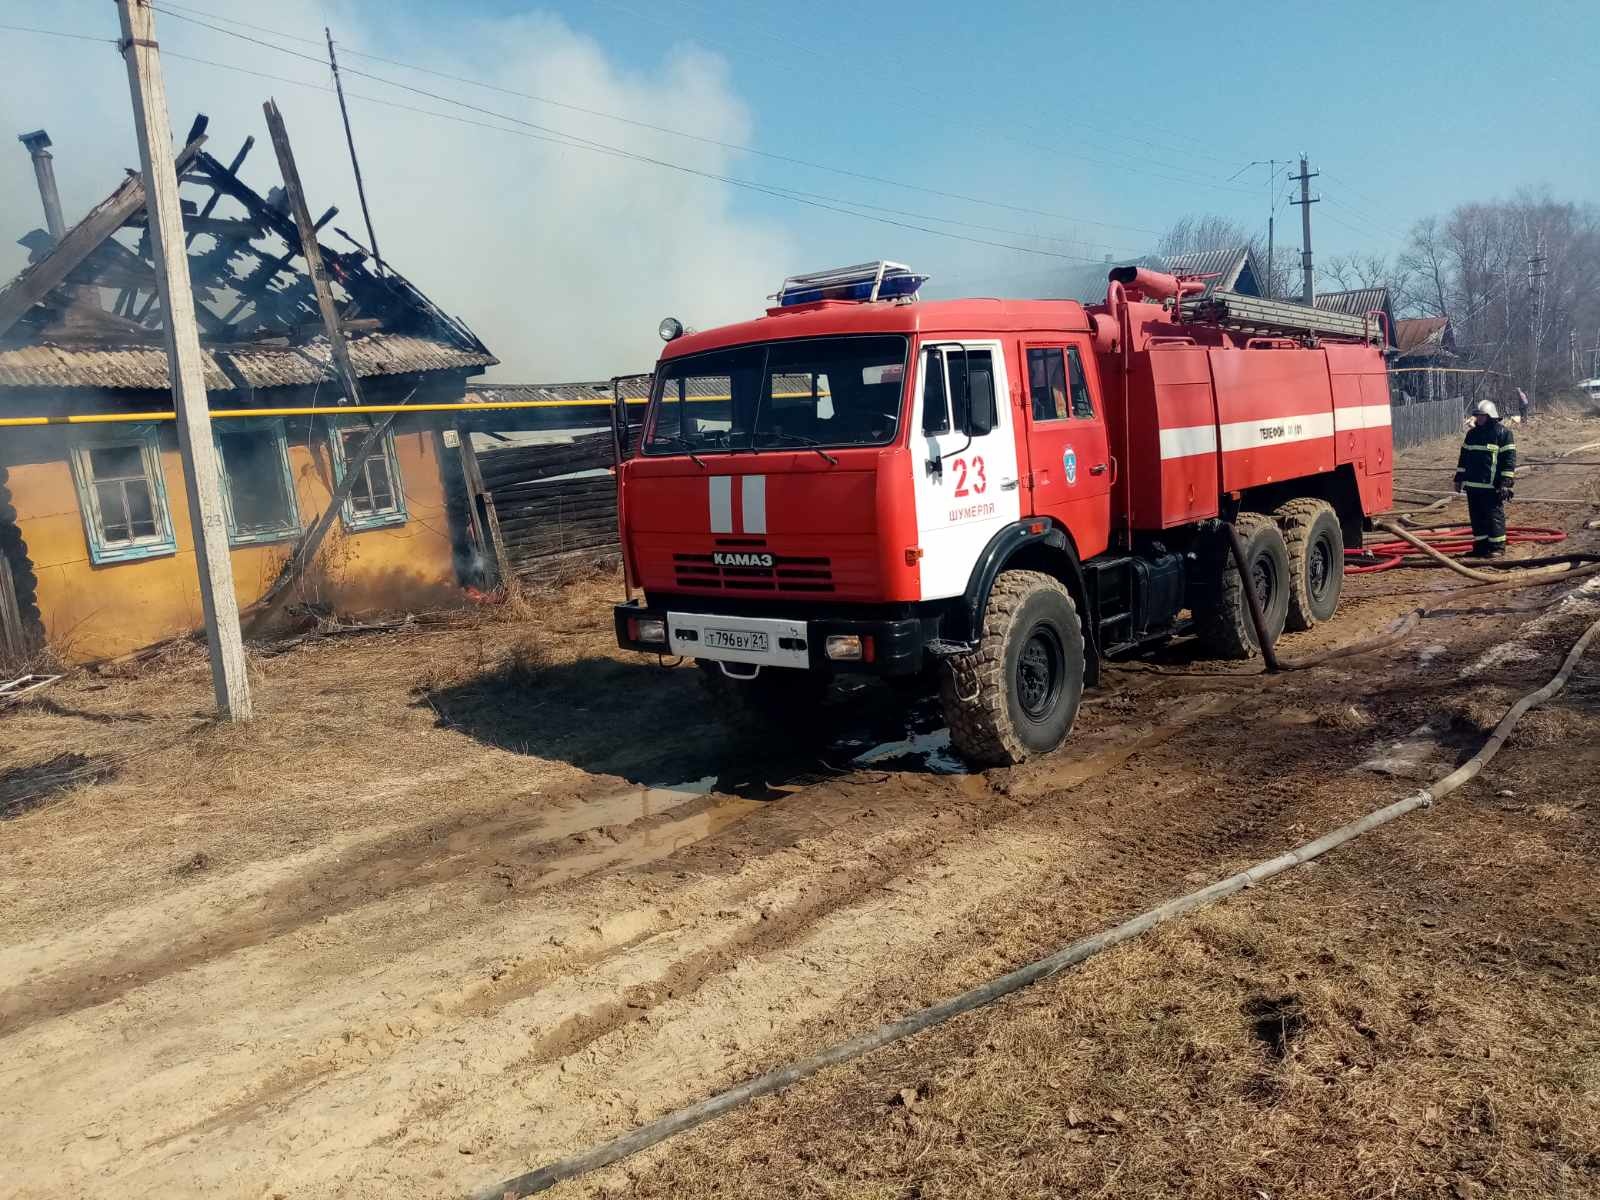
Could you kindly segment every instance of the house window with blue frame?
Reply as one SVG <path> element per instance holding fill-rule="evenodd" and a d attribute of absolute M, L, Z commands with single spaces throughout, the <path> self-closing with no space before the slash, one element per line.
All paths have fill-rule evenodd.
<path fill-rule="evenodd" d="M 115 431 L 85 436 L 72 448 L 71 460 L 92 563 L 115 563 L 175 553 L 175 539 L 161 468 L 160 438 L 155 426 L 127 426 Z"/>
<path fill-rule="evenodd" d="M 357 531 L 403 524 L 408 520 L 393 436 L 391 428 L 358 468 L 358 476 L 341 510 L 346 527 Z M 371 431 L 366 424 L 330 424 L 330 440 L 337 481 L 342 482 L 351 463 Z"/>
<path fill-rule="evenodd" d="M 213 435 L 218 454 L 230 544 L 234 546 L 275 542 L 294 536 L 301 530 L 284 423 L 280 420 L 258 421 L 232 419 L 213 422 Z"/>

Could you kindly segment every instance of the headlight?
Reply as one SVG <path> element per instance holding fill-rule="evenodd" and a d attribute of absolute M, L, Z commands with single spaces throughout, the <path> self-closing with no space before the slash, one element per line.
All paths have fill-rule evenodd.
<path fill-rule="evenodd" d="M 658 618 L 642 618 L 629 618 L 630 631 L 634 641 L 665 644 L 667 638 L 665 620 Z"/>
<path fill-rule="evenodd" d="M 669 342 L 681 336 L 685 330 L 682 323 L 676 318 L 670 316 L 663 319 L 658 326 L 658 332 L 663 341 Z"/>
<path fill-rule="evenodd" d="M 829 635 L 825 641 L 825 655 L 831 660 L 860 660 L 863 656 L 863 641 L 859 635 Z"/>

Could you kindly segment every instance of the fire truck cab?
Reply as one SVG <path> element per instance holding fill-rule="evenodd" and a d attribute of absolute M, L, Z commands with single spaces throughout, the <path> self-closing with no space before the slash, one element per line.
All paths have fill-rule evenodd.
<path fill-rule="evenodd" d="M 1105 307 L 1069 301 L 916 300 L 923 277 L 898 264 L 878 263 L 786 279 L 776 305 L 755 321 L 688 333 L 670 319 L 637 446 L 620 468 L 619 511 L 626 572 L 644 596 L 615 609 L 620 646 L 696 660 L 708 689 L 729 715 L 803 721 L 837 672 L 923 678 L 940 689 L 955 746 L 977 764 L 1006 764 L 1057 748 L 1070 731 L 1084 686 L 1096 681 L 1100 660 L 1181 632 L 1196 632 L 1219 655 L 1245 656 L 1258 650 L 1239 574 L 1228 560 L 1222 521 L 1232 521 L 1246 541 L 1249 575 L 1272 633 L 1329 618 L 1338 602 L 1345 545 L 1358 544 L 1367 515 L 1388 505 L 1388 397 L 1382 354 L 1364 338 L 1329 342 L 1313 334 L 1247 335 L 1183 314 L 1194 284 L 1144 271 L 1113 272 Z"/>

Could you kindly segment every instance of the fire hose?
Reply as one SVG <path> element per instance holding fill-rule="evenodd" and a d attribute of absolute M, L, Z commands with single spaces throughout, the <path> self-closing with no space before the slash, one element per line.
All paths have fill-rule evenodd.
<path fill-rule="evenodd" d="M 1445 556 L 1462 556 L 1472 549 L 1475 540 L 1469 526 L 1442 526 L 1415 531 L 1415 538 L 1409 536 L 1345 551 L 1345 573 L 1350 574 L 1364 574 L 1381 572 L 1405 565 L 1425 565 L 1434 561 L 1430 556 L 1413 554 L 1419 542 Z M 1560 530 L 1533 526 L 1512 526 L 1506 532 L 1508 545 L 1525 544 L 1552 544 L 1564 541 L 1567 535 Z"/>
<path fill-rule="evenodd" d="M 1525 712 L 1558 694 L 1600 629 L 1597 619 L 1571 647 L 1557 672 L 1544 686 L 1523 696 L 1509 708 L 1478 752 L 1462 766 L 1418 792 L 1236 874 L 1158 906 L 981 985 L 650 1122 L 632 1132 L 593 1149 L 509 1179 L 475 1194 L 475 1200 L 517 1200 L 620 1160 L 703 1123 L 793 1085 L 817 1073 L 994 1002 L 1031 985 L 1050 978 L 1167 921 L 1225 899 L 1312 860 L 1368 832 L 1422 808 L 1429 808 L 1476 777 L 1495 756 Z M 1585 574 L 1600 569 L 1600 561 L 1581 569 Z"/>

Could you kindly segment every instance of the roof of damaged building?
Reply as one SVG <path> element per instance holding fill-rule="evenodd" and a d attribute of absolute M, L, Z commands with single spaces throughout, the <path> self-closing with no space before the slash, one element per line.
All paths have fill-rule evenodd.
<path fill-rule="evenodd" d="M 296 224 L 281 188 L 262 197 L 236 174 L 255 141 L 250 137 L 226 165 L 204 150 L 206 118 L 196 120 L 176 161 L 207 391 L 225 392 L 335 384 L 337 376 Z M 30 252 L 30 264 L 0 290 L 0 388 L 167 390 L 170 378 L 141 178 L 133 173 L 56 242 L 41 229 L 18 239 Z M 362 377 L 477 372 L 498 362 L 472 331 L 335 226 L 347 250 L 318 243 L 355 372 Z M 328 209 L 316 223 L 319 230 L 329 227 L 338 209 Z"/>
<path fill-rule="evenodd" d="M 1432 356 L 1448 354 L 1454 349 L 1454 340 L 1448 317 L 1399 318 L 1395 323 L 1395 343 L 1400 357 L 1419 356 Z"/>

